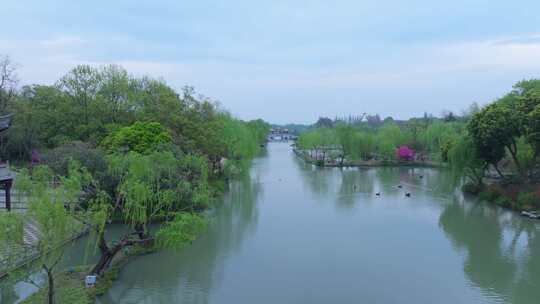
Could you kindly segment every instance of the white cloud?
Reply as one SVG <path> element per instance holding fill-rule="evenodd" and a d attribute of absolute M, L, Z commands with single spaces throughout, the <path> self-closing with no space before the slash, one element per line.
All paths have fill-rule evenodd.
<path fill-rule="evenodd" d="M 193 85 L 204 94 L 222 101 L 225 107 L 245 118 L 263 117 L 272 120 L 294 120 L 298 113 L 292 110 L 285 114 L 268 112 L 264 105 L 268 100 L 312 112 L 304 114 L 312 118 L 327 111 L 329 116 L 351 112 L 362 106 L 361 99 L 375 103 L 370 109 L 383 115 L 413 115 L 425 111 L 437 113 L 444 108 L 457 110 L 465 108 L 471 101 L 487 102 L 504 93 L 514 82 L 524 78 L 537 77 L 540 70 L 540 34 L 527 35 L 488 40 L 402 46 L 381 54 L 363 54 L 361 50 L 345 56 L 336 64 L 319 65 L 279 63 L 250 62 L 249 57 L 244 61 L 233 62 L 222 59 L 206 60 L 148 60 L 156 53 L 150 53 L 143 59 L 131 57 L 130 48 L 136 47 L 137 41 L 123 40 L 123 49 L 115 49 L 116 53 L 125 53 L 125 59 L 118 61 L 109 60 L 106 55 L 111 47 L 106 41 L 74 36 L 57 36 L 42 40 L 0 40 L 0 54 L 9 54 L 15 62 L 22 64 L 19 73 L 22 83 L 53 83 L 74 66 L 82 63 L 96 65 L 114 63 L 123 65 L 132 74 L 161 77 L 177 88 L 186 84 Z M 331 105 L 323 105 L 315 112 L 309 105 L 335 97 Z M 152 46 L 152 50 L 159 54 L 159 47 Z M 336 50 L 329 48 L 321 51 L 331 52 Z M 390 108 L 394 109 L 395 113 L 388 113 Z M 299 56 L 295 49 L 294 57 Z M 287 56 L 285 51 L 281 56 Z"/>

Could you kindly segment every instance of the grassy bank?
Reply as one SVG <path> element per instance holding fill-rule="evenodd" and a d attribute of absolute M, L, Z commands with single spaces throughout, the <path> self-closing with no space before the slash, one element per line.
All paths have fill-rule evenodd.
<path fill-rule="evenodd" d="M 155 252 L 155 248 L 135 247 L 128 252 L 123 252 L 116 257 L 111 267 L 99 278 L 95 287 L 91 288 L 86 288 L 84 284 L 85 278 L 92 266 L 80 266 L 71 270 L 59 273 L 55 279 L 55 297 L 56 303 L 64 304 L 89 304 L 94 303 L 97 297 L 103 295 L 113 286 L 113 282 L 117 279 L 122 267 L 134 258 Z M 47 286 L 45 286 L 37 292 L 33 294 L 22 302 L 22 304 L 41 304 L 47 302 Z"/>

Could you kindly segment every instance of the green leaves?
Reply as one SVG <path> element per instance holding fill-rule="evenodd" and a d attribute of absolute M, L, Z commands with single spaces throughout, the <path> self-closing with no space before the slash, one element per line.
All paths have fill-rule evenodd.
<path fill-rule="evenodd" d="M 514 90 L 510 93 L 484 108 L 473 116 L 468 126 L 468 130 L 472 137 L 478 156 L 489 163 L 495 165 L 509 153 L 520 177 L 525 177 L 530 166 L 540 153 L 540 80 L 529 80 L 520 82 L 514 86 Z M 526 157 L 528 147 L 521 141 L 522 137 L 526 139 L 533 149 L 532 155 Z"/>
<path fill-rule="evenodd" d="M 180 248 L 190 244 L 207 228 L 208 222 L 206 218 L 202 216 L 190 213 L 181 212 L 176 214 L 173 220 L 164 224 L 157 233 L 156 238 L 158 246 L 169 248 Z"/>
<path fill-rule="evenodd" d="M 110 153 L 126 152 L 131 151 L 143 154 L 147 154 L 157 149 L 161 145 L 171 143 L 172 139 L 170 135 L 161 124 L 154 122 L 135 122 L 132 126 L 122 128 L 106 137 L 101 144 Z"/>
<path fill-rule="evenodd" d="M 7 246 L 8 250 L 3 252 L 13 253 L 13 257 L 7 257 L 8 265 L 3 265 L 9 268 L 15 266 L 23 256 L 15 248 L 27 248 L 28 244 L 23 236 L 23 232 L 26 226 L 31 231 L 30 238 L 26 240 L 31 242 L 32 250 L 36 251 L 38 260 L 37 264 L 42 265 L 51 271 L 62 257 L 65 242 L 69 240 L 84 227 L 76 218 L 75 208 L 66 208 L 66 206 L 75 204 L 89 181 L 85 172 L 73 161 L 70 165 L 70 173 L 66 176 L 57 176 L 47 166 L 40 166 L 33 168 L 32 174 L 27 170 L 21 170 L 17 175 L 17 181 L 15 185 L 20 200 L 26 203 L 28 209 L 25 213 L 8 212 L 0 213 L 0 246 Z"/>
<path fill-rule="evenodd" d="M 208 186 L 208 166 L 204 158 L 193 155 L 188 155 L 178 158 L 171 152 L 153 152 L 146 155 L 133 152 L 123 155 L 114 153 L 108 157 L 111 174 L 116 177 L 119 181 L 116 191 L 123 204 L 123 210 L 122 214 L 126 223 L 133 227 L 140 224 L 145 225 L 153 218 L 164 213 L 176 211 L 185 208 L 199 209 L 207 206 L 210 196 L 210 190 Z"/>
<path fill-rule="evenodd" d="M 23 222 L 24 218 L 20 213 L 12 212 L 2 212 L 0 215 L 0 242 L 1 246 L 10 246 L 17 245 L 21 244 L 23 237 Z"/>
<path fill-rule="evenodd" d="M 477 156 L 477 153 L 472 137 L 467 134 L 463 134 L 459 139 L 455 140 L 454 144 L 449 148 L 447 156 L 448 156 L 448 161 L 453 171 L 455 176 L 460 178 L 463 176 L 474 183 L 477 186 L 482 185 L 484 173 L 486 166 L 486 162 Z"/>
<path fill-rule="evenodd" d="M 519 130 L 520 126 L 513 120 L 513 114 L 509 107 L 502 103 L 493 103 L 474 115 L 468 125 L 468 130 L 472 137 L 474 146 L 479 157 L 491 164 L 497 164 L 505 155 L 505 148 L 513 144 L 514 138 L 520 135 Z"/>

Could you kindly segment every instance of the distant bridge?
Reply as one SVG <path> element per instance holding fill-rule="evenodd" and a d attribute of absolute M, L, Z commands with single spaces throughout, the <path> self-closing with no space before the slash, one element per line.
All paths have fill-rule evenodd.
<path fill-rule="evenodd" d="M 298 137 L 295 135 L 290 134 L 286 134 L 280 135 L 272 134 L 267 137 L 267 141 L 271 142 L 274 141 L 283 141 L 296 140 Z"/>

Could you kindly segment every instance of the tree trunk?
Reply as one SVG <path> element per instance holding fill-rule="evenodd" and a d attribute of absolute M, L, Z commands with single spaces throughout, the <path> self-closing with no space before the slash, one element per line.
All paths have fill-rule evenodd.
<path fill-rule="evenodd" d="M 144 230 L 144 226 L 141 224 L 136 224 L 135 227 L 136 234 L 138 235 L 140 240 L 147 238 L 147 236 Z"/>
<path fill-rule="evenodd" d="M 496 171 L 502 179 L 506 178 L 504 176 L 498 167 L 497 164 L 493 164 L 493 168 L 494 167 Z"/>
<path fill-rule="evenodd" d="M 42 267 L 45 271 L 47 275 L 48 283 L 48 291 L 47 296 L 48 300 L 48 304 L 54 304 L 54 280 L 53 276 L 52 269 L 48 268 L 44 263 L 42 266 Z"/>
<path fill-rule="evenodd" d="M 515 141 L 516 140 L 512 140 L 511 144 L 507 146 L 508 149 L 511 155 L 517 169 L 518 173 L 518 175 L 522 178 L 526 177 L 525 176 L 523 169 L 524 168 L 522 168 L 517 155 L 517 145 Z"/>
<path fill-rule="evenodd" d="M 99 245 L 98 245 L 100 249 L 101 253 L 100 259 L 91 271 L 90 274 L 101 275 L 109 267 L 113 259 L 120 250 L 125 246 L 123 240 L 116 245 L 111 248 L 108 247 L 105 240 L 100 238 Z"/>
<path fill-rule="evenodd" d="M 100 259 L 91 271 L 90 274 L 98 275 L 102 275 L 105 270 L 109 267 L 112 262 L 114 258 L 123 248 L 137 244 L 150 244 L 154 239 L 150 237 L 146 238 L 140 238 L 137 240 L 130 239 L 128 235 L 124 236 L 117 244 L 112 247 L 108 246 L 103 233 L 100 233 L 98 246 L 100 250 L 101 254 Z M 140 237 L 139 231 L 134 233 Z"/>

